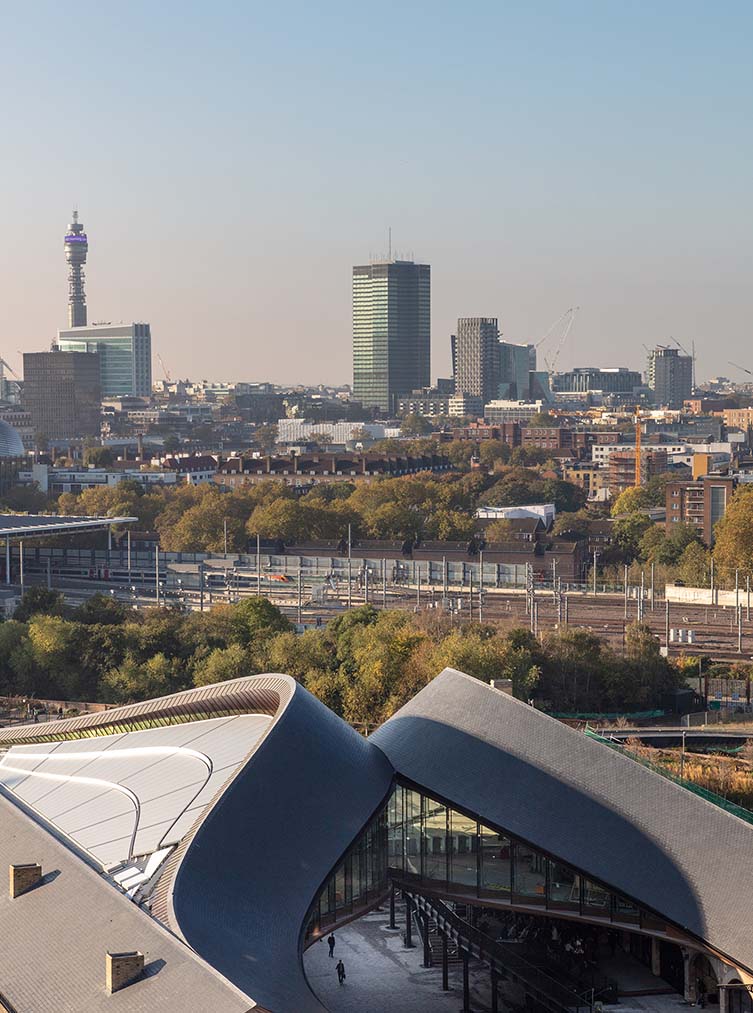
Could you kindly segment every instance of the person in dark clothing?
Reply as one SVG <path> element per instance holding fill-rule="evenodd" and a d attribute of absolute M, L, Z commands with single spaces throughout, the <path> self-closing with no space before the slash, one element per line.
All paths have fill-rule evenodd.
<path fill-rule="evenodd" d="M 344 982 L 346 977 L 344 965 L 341 959 L 337 963 L 336 968 L 338 977 L 338 981 L 341 986 Z"/>
<path fill-rule="evenodd" d="M 329 949 L 329 957 L 333 958 L 336 941 L 334 935 L 331 933 L 327 940 L 328 945 Z"/>

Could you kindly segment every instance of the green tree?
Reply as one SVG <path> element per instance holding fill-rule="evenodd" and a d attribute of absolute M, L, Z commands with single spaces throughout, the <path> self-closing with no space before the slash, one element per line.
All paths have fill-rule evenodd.
<path fill-rule="evenodd" d="M 697 540 L 688 544 L 683 551 L 678 562 L 678 576 L 687 586 L 702 587 L 708 586 L 710 577 L 710 553 Z"/>
<path fill-rule="evenodd" d="M 432 423 L 426 418 L 417 414 L 408 414 L 403 417 L 401 421 L 401 434 L 407 437 L 428 435 L 432 430 Z"/>
<path fill-rule="evenodd" d="M 61 616 L 65 613 L 64 598 L 59 592 L 53 591 L 41 586 L 32 586 L 26 590 L 14 612 L 14 619 L 25 622 L 37 614 L 43 614 Z"/>
<path fill-rule="evenodd" d="M 289 621 L 277 606 L 273 605 L 268 599 L 261 597 L 248 598 L 232 607 L 233 622 L 241 643 L 250 644 L 257 638 L 263 638 L 277 633 L 290 631 L 292 627 Z"/>
<path fill-rule="evenodd" d="M 590 532 L 592 517 L 586 509 L 575 511 L 558 515 L 555 520 L 552 531 L 555 536 L 574 541 L 588 540 Z"/>
<path fill-rule="evenodd" d="M 616 519 L 613 524 L 613 537 L 615 544 L 627 562 L 639 556 L 641 540 L 646 532 L 654 524 L 646 514 L 633 513 L 626 516 L 622 516 Z"/>
<path fill-rule="evenodd" d="M 631 514 L 639 512 L 645 513 L 653 504 L 650 492 L 645 487 L 636 487 L 632 488 L 628 488 L 618 495 L 612 506 L 611 512 L 613 517 L 617 517 L 627 514 Z"/>
<path fill-rule="evenodd" d="M 110 448 L 102 446 L 91 446 L 84 449 L 84 463 L 88 466 L 103 468 L 113 465 L 115 461 L 115 456 Z"/>
<path fill-rule="evenodd" d="M 100 593 L 96 593 L 84 601 L 75 611 L 75 617 L 77 621 L 85 624 L 120 625 L 125 621 L 129 614 L 128 606 L 113 596 Z"/>
<path fill-rule="evenodd" d="M 254 440 L 257 446 L 264 452 L 269 453 L 274 449 L 278 438 L 278 426 L 275 424 L 263 424 L 257 426 L 254 433 Z"/>
<path fill-rule="evenodd" d="M 246 528 L 248 534 L 258 534 L 262 537 L 280 539 L 290 544 L 304 540 L 308 537 L 306 525 L 306 517 L 300 501 L 294 500 L 278 500 L 255 508 L 247 523 Z"/>
<path fill-rule="evenodd" d="M 713 557 L 721 579 L 731 586 L 736 570 L 745 574 L 753 574 L 753 485 L 740 485 L 730 500 L 724 515 L 715 527 L 715 542 L 713 552 Z"/>
<path fill-rule="evenodd" d="M 47 494 L 43 493 L 35 482 L 27 485 L 14 485 L 7 490 L 0 500 L 2 507 L 12 512 L 37 513 L 44 511 L 50 508 L 51 501 Z"/>
<path fill-rule="evenodd" d="M 246 650 L 239 644 L 231 644 L 225 648 L 214 648 L 204 662 L 199 665 L 194 672 L 193 681 L 195 686 L 205 686 L 242 677 L 249 674 L 249 660 Z"/>
<path fill-rule="evenodd" d="M 157 653 L 144 662 L 139 662 L 134 656 L 129 654 L 120 666 L 107 672 L 102 680 L 101 695 L 105 702 L 126 703 L 163 696 L 182 688 L 179 676 L 180 666 L 176 659 L 169 659 L 163 654 Z"/>

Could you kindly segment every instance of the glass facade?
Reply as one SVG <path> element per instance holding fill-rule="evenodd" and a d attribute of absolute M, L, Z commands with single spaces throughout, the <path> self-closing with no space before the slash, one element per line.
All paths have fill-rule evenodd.
<path fill-rule="evenodd" d="M 529 907 L 536 906 L 548 911 L 565 911 L 629 925 L 665 928 L 654 916 L 640 910 L 628 900 L 581 876 L 576 870 L 509 836 L 406 786 L 397 785 L 387 805 L 387 856 L 390 878 L 405 882 L 418 881 L 444 893 L 469 896 Z"/>
<path fill-rule="evenodd" d="M 372 905 L 386 894 L 391 880 L 424 885 L 430 890 L 450 896 L 482 899 L 550 912 L 558 911 L 659 931 L 667 929 L 663 922 L 625 898 L 582 876 L 573 868 L 410 787 L 397 784 L 385 808 L 372 821 L 331 876 L 312 910 L 306 933 L 306 942 L 316 939 L 332 925 Z"/>
<path fill-rule="evenodd" d="M 58 345 L 61 351 L 98 352 L 100 357 L 100 370 L 102 397 L 131 395 L 136 396 L 150 396 L 152 387 L 150 325 L 145 323 L 116 325 L 95 325 L 58 332 Z"/>
<path fill-rule="evenodd" d="M 323 889 L 310 915 L 306 933 L 306 943 L 314 940 L 336 922 L 341 921 L 374 903 L 384 896 L 388 888 L 387 870 L 388 866 L 387 856 L 388 840 L 386 810 L 382 810 L 369 824 L 332 875 Z"/>
<path fill-rule="evenodd" d="M 353 396 L 367 407 L 376 407 L 386 411 L 393 411 L 396 399 L 430 384 L 430 266 L 406 261 L 392 261 L 353 267 L 353 365 L 354 373 Z"/>

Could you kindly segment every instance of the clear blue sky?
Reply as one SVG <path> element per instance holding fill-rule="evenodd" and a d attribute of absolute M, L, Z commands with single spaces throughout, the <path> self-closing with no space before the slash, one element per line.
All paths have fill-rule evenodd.
<path fill-rule="evenodd" d="M 175 376 L 345 382 L 351 376 L 350 267 L 384 250 L 390 224 L 396 248 L 431 263 L 433 275 L 433 376 L 449 373 L 449 336 L 459 315 L 496 315 L 509 340 L 535 340 L 571 304 L 583 309 L 559 365 L 644 365 L 643 342 L 696 341 L 700 376 L 732 372 L 728 358 L 753 368 L 751 272 L 752 253 L 753 4 L 740 2 L 565 0 L 554 2 L 227 3 L 82 1 L 72 7 L 40 0 L 6 13 L 3 28 L 3 152 L 0 179 L 5 200 L 6 240 L 0 253 L 5 293 L 0 353 L 18 367 L 17 351 L 43 348 L 66 318 L 66 280 L 61 237 L 76 201 L 90 237 L 88 280 L 90 319 L 147 319 L 152 323 L 155 346 Z"/>

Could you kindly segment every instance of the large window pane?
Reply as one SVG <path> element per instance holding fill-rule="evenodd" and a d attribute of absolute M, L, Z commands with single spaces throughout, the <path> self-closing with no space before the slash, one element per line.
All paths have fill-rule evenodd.
<path fill-rule="evenodd" d="M 478 857 L 477 840 L 477 822 L 451 810 L 449 830 L 450 872 L 450 882 L 470 888 L 475 894 L 477 887 L 477 861 Z"/>
<path fill-rule="evenodd" d="M 614 920 L 634 924 L 638 924 L 640 920 L 640 912 L 636 905 L 619 895 L 614 895 Z"/>
<path fill-rule="evenodd" d="M 388 839 L 388 865 L 402 874 L 404 863 L 404 836 L 403 791 L 402 786 L 396 786 L 388 807 L 389 824 Z"/>
<path fill-rule="evenodd" d="M 552 908 L 563 909 L 578 911 L 580 907 L 580 877 L 566 865 L 550 860 L 549 867 L 548 906 Z"/>
<path fill-rule="evenodd" d="M 406 789 L 404 795 L 405 819 L 405 875 L 411 875 L 420 876 L 421 872 L 420 862 L 421 850 L 421 797 L 419 793 Z"/>
<path fill-rule="evenodd" d="M 592 914 L 599 915 L 605 917 L 609 917 L 610 913 L 610 894 L 599 885 L 589 880 L 583 880 L 583 911 Z"/>
<path fill-rule="evenodd" d="M 443 805 L 425 796 L 424 801 L 423 847 L 423 878 L 429 880 L 445 883 L 447 879 L 447 810 Z"/>
<path fill-rule="evenodd" d="M 334 877 L 335 883 L 335 899 L 336 911 L 339 915 L 345 907 L 345 898 L 346 894 L 345 885 L 345 867 L 344 862 L 337 870 Z"/>
<path fill-rule="evenodd" d="M 527 903 L 545 903 L 546 866 L 544 857 L 538 852 L 522 844 L 516 844 L 514 851 L 513 891 L 514 899 Z"/>
<path fill-rule="evenodd" d="M 481 825 L 479 829 L 480 853 L 481 862 L 480 881 L 482 895 L 509 900 L 511 885 L 511 843 L 509 839 L 496 831 Z"/>

